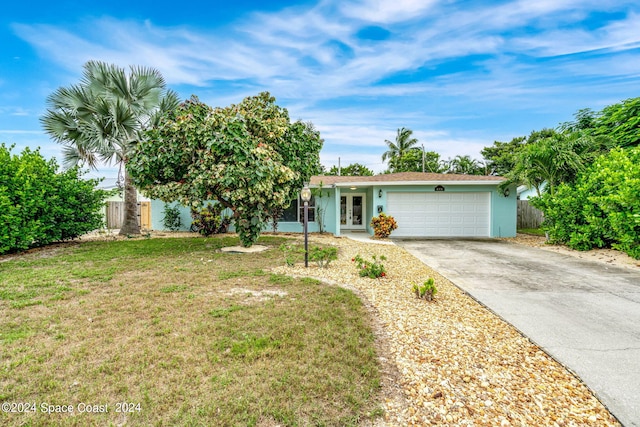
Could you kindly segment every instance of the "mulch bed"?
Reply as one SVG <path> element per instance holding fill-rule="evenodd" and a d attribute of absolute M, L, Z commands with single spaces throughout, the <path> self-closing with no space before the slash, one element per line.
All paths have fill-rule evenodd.
<path fill-rule="evenodd" d="M 446 279 L 397 246 L 357 242 L 346 238 L 312 235 L 311 244 L 336 245 L 339 249 L 339 259 L 323 269 L 314 266 L 276 267 L 277 272 L 291 275 L 315 277 L 328 283 L 352 289 L 362 297 L 374 317 L 374 329 L 380 338 L 382 370 L 382 391 L 385 414 L 383 424 L 392 425 L 524 426 L 576 426 L 580 425 L 619 426 L 618 422 L 579 379 L 507 323 L 474 300 Z M 386 277 L 379 279 L 360 278 L 351 259 L 358 254 L 364 258 L 385 255 Z M 430 277 L 434 278 L 438 291 L 433 302 L 417 299 L 412 291 L 412 283 L 422 283 Z"/>

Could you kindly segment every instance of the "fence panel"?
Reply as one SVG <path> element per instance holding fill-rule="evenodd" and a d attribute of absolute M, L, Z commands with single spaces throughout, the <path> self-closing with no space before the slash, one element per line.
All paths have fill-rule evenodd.
<path fill-rule="evenodd" d="M 543 220 L 543 212 L 530 205 L 529 200 L 517 200 L 517 229 L 526 228 L 539 228 Z"/>
<path fill-rule="evenodd" d="M 121 228 L 124 222 L 125 210 L 124 201 L 109 201 L 107 203 L 106 216 L 107 228 L 112 229 L 117 229 Z M 138 202 L 137 207 L 137 211 L 138 225 L 143 229 L 151 229 L 151 215 L 150 211 L 151 209 L 150 202 Z"/>

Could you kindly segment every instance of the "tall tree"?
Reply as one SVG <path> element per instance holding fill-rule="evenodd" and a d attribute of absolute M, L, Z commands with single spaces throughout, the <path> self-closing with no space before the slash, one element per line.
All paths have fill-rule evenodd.
<path fill-rule="evenodd" d="M 345 167 L 342 167 L 340 172 L 336 166 L 332 166 L 330 170 L 325 175 L 338 175 L 338 171 L 342 176 L 373 176 L 374 174 L 372 170 L 361 164 L 357 163 L 353 163 Z"/>
<path fill-rule="evenodd" d="M 458 174 L 475 175 L 485 175 L 485 167 L 477 160 L 468 155 L 458 155 L 451 159 L 448 163 L 448 173 Z"/>
<path fill-rule="evenodd" d="M 517 156 L 520 151 L 525 145 L 534 143 L 541 139 L 552 136 L 556 132 L 552 129 L 545 128 L 539 131 L 532 131 L 528 136 L 514 137 L 511 141 L 507 142 L 494 141 L 493 146 L 483 148 L 481 153 L 489 170 L 489 174 L 503 176 L 509 173 L 515 166 Z"/>
<path fill-rule="evenodd" d="M 258 238 L 262 228 L 278 208 L 286 208 L 307 180 L 320 171 L 319 154 L 323 141 L 310 123 L 290 122 L 287 110 L 278 106 L 271 94 L 264 92 L 256 96 L 245 98 L 240 104 L 222 108 L 212 108 L 193 97 L 163 119 L 158 126 L 149 131 L 149 137 L 135 147 L 130 158 L 131 175 L 138 186 L 151 196 L 167 202 L 179 199 L 183 204 L 198 205 L 204 200 L 215 200 L 233 211 L 234 225 L 244 246 L 251 246 Z"/>
<path fill-rule="evenodd" d="M 385 139 L 388 149 L 382 156 L 382 161 L 391 160 L 402 156 L 418 143 L 417 139 L 412 137 L 413 131 L 404 127 L 398 129 L 396 137 L 394 142 Z"/>
<path fill-rule="evenodd" d="M 640 145 L 640 97 L 628 99 L 616 104 L 605 107 L 602 111 L 598 113 L 594 121 L 594 135 L 607 136 L 613 138 L 619 147 L 632 147 Z"/>
<path fill-rule="evenodd" d="M 422 148 L 414 147 L 401 156 L 394 158 L 389 161 L 388 173 L 409 172 L 423 172 L 423 162 L 424 164 L 424 171 L 432 173 L 444 173 L 447 169 L 445 162 L 440 159 L 440 155 L 433 151 L 429 151 L 423 152 Z"/>
<path fill-rule="evenodd" d="M 557 186 L 563 183 L 572 183 L 580 172 L 588 166 L 599 156 L 607 152 L 613 143 L 610 139 L 601 137 L 594 137 L 584 132 L 574 132 L 569 134 L 554 132 L 552 135 L 527 145 L 518 153 L 514 168 L 506 175 L 507 181 L 500 185 L 505 186 L 511 184 L 525 184 L 534 189 L 541 195 L 542 184 L 546 183 L 549 192 L 553 195 Z"/>
<path fill-rule="evenodd" d="M 124 170 L 125 219 L 119 234 L 140 234 L 140 229 L 137 220 L 137 195 L 128 173 L 127 164 L 129 153 L 134 146 L 144 139 L 146 130 L 158 122 L 160 116 L 178 105 L 177 93 L 167 89 L 164 79 L 158 71 L 152 68 L 131 66 L 128 74 L 124 69 L 112 64 L 96 61 L 89 61 L 84 66 L 83 76 L 79 84 L 57 89 L 47 100 L 48 108 L 41 121 L 45 131 L 57 142 L 63 145 L 64 166 L 85 165 L 95 169 L 100 162 L 119 164 Z"/>

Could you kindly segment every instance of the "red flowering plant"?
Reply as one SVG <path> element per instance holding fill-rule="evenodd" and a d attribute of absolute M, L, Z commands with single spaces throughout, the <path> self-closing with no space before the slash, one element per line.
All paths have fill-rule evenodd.
<path fill-rule="evenodd" d="M 363 259 L 360 255 L 356 255 L 351 261 L 355 262 L 358 269 L 358 272 L 361 277 L 378 278 L 386 276 L 386 271 L 384 265 L 380 262 L 386 260 L 386 258 L 383 254 L 378 261 L 377 257 L 374 254 L 372 257 L 373 261 Z"/>
<path fill-rule="evenodd" d="M 393 230 L 397 229 L 398 225 L 394 218 L 383 213 L 380 213 L 378 217 L 373 217 L 370 224 L 374 231 L 374 237 L 379 238 L 386 238 L 390 235 Z"/>

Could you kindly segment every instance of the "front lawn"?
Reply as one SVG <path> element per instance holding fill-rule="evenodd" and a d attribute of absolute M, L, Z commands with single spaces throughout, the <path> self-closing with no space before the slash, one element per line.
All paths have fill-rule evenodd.
<path fill-rule="evenodd" d="M 381 415 L 378 403 L 379 375 L 372 333 L 366 311 L 354 293 L 309 279 L 297 279 L 270 273 L 270 267 L 282 264 L 282 254 L 278 248 L 286 239 L 273 237 L 262 238 L 259 243 L 271 247 L 268 251 L 256 254 L 219 253 L 218 248 L 239 244 L 233 237 L 98 241 L 47 249 L 0 262 L 0 402 L 4 403 L 0 418 L 0 425 L 60 425 L 64 426 L 115 425 L 349 425 Z M 6 412 L 7 407 L 24 413 Z"/>

